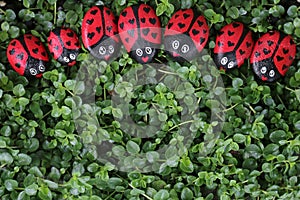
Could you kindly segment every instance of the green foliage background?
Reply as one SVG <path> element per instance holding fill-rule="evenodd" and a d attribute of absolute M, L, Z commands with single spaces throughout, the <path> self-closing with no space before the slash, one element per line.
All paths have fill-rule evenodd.
<path fill-rule="evenodd" d="M 135 0 L 80 1 L 70 0 L 63 1 L 47 0 L 8 1 L 0 10 L 1 31 L 0 36 L 0 199 L 133 199 L 152 199 L 157 200 L 172 199 L 300 199 L 300 108 L 299 104 L 300 98 L 300 50 L 298 45 L 296 59 L 285 77 L 275 84 L 265 84 L 256 81 L 248 63 L 238 70 L 222 75 L 227 96 L 225 126 L 208 156 L 201 156 L 204 144 L 204 137 L 211 135 L 212 126 L 209 122 L 209 113 L 212 102 L 203 86 L 213 81 L 214 77 L 203 77 L 196 66 L 197 61 L 191 65 L 175 63 L 161 52 L 156 60 L 168 63 L 180 76 L 185 78 L 191 83 L 175 92 L 170 91 L 162 84 L 141 88 L 137 91 L 132 91 L 132 85 L 119 79 L 131 68 L 142 68 L 126 54 L 101 71 L 102 75 L 97 80 L 96 93 L 97 115 L 102 126 L 98 128 L 92 120 L 87 119 L 88 128 L 80 135 L 76 130 L 73 118 L 81 114 L 72 112 L 72 106 L 81 101 L 79 94 L 86 89 L 84 83 L 75 80 L 81 61 L 87 58 L 88 54 L 84 49 L 78 59 L 78 64 L 70 69 L 52 60 L 41 80 L 29 80 L 16 74 L 9 66 L 6 56 L 6 48 L 10 40 L 28 32 L 38 36 L 44 43 L 50 30 L 56 27 L 65 26 L 70 27 L 80 34 L 81 22 L 85 12 L 93 5 L 105 5 L 111 8 L 117 15 L 128 6 L 139 2 Z M 186 0 L 180 1 L 166 0 L 144 1 L 154 7 L 164 27 L 175 10 L 182 8 L 196 8 L 204 14 L 211 28 L 210 41 L 207 45 L 208 53 L 213 49 L 216 32 L 224 25 L 236 20 L 244 23 L 255 32 L 256 38 L 270 29 L 277 29 L 292 35 L 299 46 L 300 38 L 300 8 L 296 1 L 280 0 L 254 0 L 250 1 L 234 0 Z M 124 96 L 129 95 L 136 100 L 136 106 L 132 104 L 132 115 L 137 122 L 143 122 L 145 116 L 154 112 L 150 105 L 156 105 L 162 112 L 156 120 L 163 122 L 162 130 L 151 140 L 145 141 L 122 131 L 119 122 L 114 120 L 122 117 L 122 110 L 113 108 L 109 101 L 112 90 Z M 178 120 L 182 108 L 173 101 L 182 97 L 188 106 L 197 105 L 183 97 L 192 91 L 198 99 L 200 110 L 191 124 L 197 137 L 190 148 L 180 147 L 180 142 L 184 139 L 176 132 L 176 127 L 183 123 Z M 117 146 L 112 153 L 117 157 L 129 152 L 128 158 L 123 164 L 136 166 L 136 170 L 129 173 L 120 172 L 111 164 L 102 164 L 98 159 L 100 153 L 90 140 L 95 137 L 113 140 Z M 147 174 L 139 172 L 147 162 L 158 163 L 157 170 Z M 154 151 L 162 144 L 169 144 L 169 150 L 163 155 L 157 155 Z M 147 160 L 130 160 L 130 156 L 141 152 L 147 152 Z M 175 146 L 185 153 L 181 156 L 173 156 L 172 150 Z M 215 96 L 224 90 L 221 88 L 214 88 Z M 209 57 L 203 56 L 198 59 L 206 62 Z M 86 106 L 87 113 L 90 107 Z"/>

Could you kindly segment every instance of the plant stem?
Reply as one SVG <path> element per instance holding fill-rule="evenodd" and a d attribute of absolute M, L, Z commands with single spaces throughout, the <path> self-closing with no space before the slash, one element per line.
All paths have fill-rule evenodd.
<path fill-rule="evenodd" d="M 154 200 L 152 198 L 147 195 L 142 193 L 141 195 L 145 197 L 145 198 L 149 200 Z M 131 188 L 136 189 L 133 185 L 129 183 L 130 184 L 128 184 Z"/>
<path fill-rule="evenodd" d="M 56 25 L 56 21 L 57 9 L 57 5 L 55 1 L 54 6 L 54 25 Z"/>
<path fill-rule="evenodd" d="M 167 131 L 170 131 L 182 125 L 190 123 L 192 123 L 196 120 L 188 120 L 190 121 L 186 121 L 172 127 Z"/>

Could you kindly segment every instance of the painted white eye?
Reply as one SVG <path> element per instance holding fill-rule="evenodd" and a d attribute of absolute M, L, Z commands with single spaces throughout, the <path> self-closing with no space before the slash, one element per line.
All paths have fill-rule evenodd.
<path fill-rule="evenodd" d="M 189 50 L 189 46 L 186 44 L 184 44 L 181 48 L 181 52 L 183 53 L 187 53 Z"/>
<path fill-rule="evenodd" d="M 147 54 L 151 54 L 152 53 L 152 49 L 149 47 L 147 47 L 146 46 L 145 51 Z"/>
<path fill-rule="evenodd" d="M 64 57 L 63 60 L 67 63 L 71 60 L 67 57 Z"/>
<path fill-rule="evenodd" d="M 99 50 L 99 54 L 102 55 L 104 55 L 106 52 L 106 48 L 104 46 L 100 46 Z"/>
<path fill-rule="evenodd" d="M 31 75 L 35 76 L 37 74 L 37 70 L 34 68 L 30 68 L 29 71 Z"/>
<path fill-rule="evenodd" d="M 223 57 L 221 60 L 221 64 L 224 65 L 226 65 L 228 61 L 228 58 L 227 57 Z"/>
<path fill-rule="evenodd" d="M 136 48 L 136 53 L 140 58 L 143 54 L 143 53 L 142 49 L 138 48 L 137 50 Z"/>
<path fill-rule="evenodd" d="M 174 49 L 178 49 L 178 48 L 180 44 L 178 40 L 174 40 L 172 43 L 172 48 Z"/>
<path fill-rule="evenodd" d="M 45 70 L 45 66 L 43 65 L 39 65 L 39 70 L 40 72 L 44 72 Z"/>
<path fill-rule="evenodd" d="M 111 44 L 108 48 L 109 53 L 112 54 L 114 53 L 114 48 Z"/>
<path fill-rule="evenodd" d="M 271 77 L 274 77 L 275 75 L 275 71 L 273 70 L 272 69 L 269 73 L 270 78 Z"/>
<path fill-rule="evenodd" d="M 70 54 L 70 58 L 71 60 L 75 60 L 76 59 L 76 55 L 74 54 Z"/>
<path fill-rule="evenodd" d="M 234 67 L 234 63 L 235 62 L 231 61 L 228 63 L 228 67 L 229 69 Z"/>
<path fill-rule="evenodd" d="M 267 70 L 267 68 L 265 66 L 261 68 L 260 72 L 263 74 L 265 74 Z"/>

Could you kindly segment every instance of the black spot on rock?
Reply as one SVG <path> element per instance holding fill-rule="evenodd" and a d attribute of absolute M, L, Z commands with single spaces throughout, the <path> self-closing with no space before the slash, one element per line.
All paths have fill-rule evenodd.
<path fill-rule="evenodd" d="M 13 49 L 9 51 L 10 56 L 11 55 L 14 55 L 15 51 L 14 47 Z"/>
<path fill-rule="evenodd" d="M 239 51 L 240 55 L 241 55 L 245 54 L 245 50 L 244 52 L 241 48 Z"/>
<path fill-rule="evenodd" d="M 90 25 L 93 24 L 94 20 L 95 19 L 89 19 L 85 22 Z"/>
<path fill-rule="evenodd" d="M 235 23 L 232 24 L 234 28 L 236 28 L 240 26 L 240 24 L 238 23 L 233 22 Z"/>
<path fill-rule="evenodd" d="M 127 13 L 127 11 L 123 11 L 122 13 L 121 11 L 121 15 L 124 17 L 126 17 Z"/>
<path fill-rule="evenodd" d="M 149 28 L 146 28 L 142 30 L 143 34 L 146 36 L 147 36 L 150 30 Z"/>
<path fill-rule="evenodd" d="M 18 69 L 19 67 L 20 69 L 21 65 L 20 63 L 16 63 L 15 65 Z"/>
<path fill-rule="evenodd" d="M 156 39 L 156 38 L 158 34 L 156 33 L 151 33 L 152 38 L 155 39 Z"/>
<path fill-rule="evenodd" d="M 202 25 L 205 23 L 199 20 L 197 22 L 200 27 L 204 26 Z"/>
<path fill-rule="evenodd" d="M 131 19 L 127 21 L 131 24 L 134 24 L 135 20 L 136 19 Z"/>
<path fill-rule="evenodd" d="M 149 22 L 153 25 L 156 23 L 156 19 L 154 18 L 149 18 Z"/>
<path fill-rule="evenodd" d="M 36 48 L 31 51 L 36 54 L 38 53 L 38 48 Z"/>
<path fill-rule="evenodd" d="M 173 23 L 168 23 L 168 29 L 170 29 L 173 25 Z"/>
<path fill-rule="evenodd" d="M 205 42 L 205 38 L 201 37 L 200 40 L 200 45 L 201 45 Z"/>
<path fill-rule="evenodd" d="M 267 42 L 269 46 L 271 46 L 275 43 L 272 41 L 268 40 Z"/>
<path fill-rule="evenodd" d="M 184 24 L 180 22 L 179 24 L 178 22 L 178 27 L 180 28 L 184 28 L 185 26 L 185 24 Z"/>
<path fill-rule="evenodd" d="M 230 36 L 234 35 L 234 32 L 231 32 L 229 29 L 228 32 L 229 37 Z"/>
<path fill-rule="evenodd" d="M 285 57 L 277 56 L 276 57 L 277 61 L 279 62 L 283 60 L 284 58 Z"/>
<path fill-rule="evenodd" d="M 264 47 L 263 51 L 265 55 L 268 55 L 271 51 L 265 48 Z"/>
<path fill-rule="evenodd" d="M 99 10 L 93 10 L 90 12 L 92 15 L 96 15 L 98 11 Z"/>
<path fill-rule="evenodd" d="M 16 56 L 18 58 L 16 59 L 23 60 L 24 56 L 24 55 L 25 54 L 21 53 Z"/>
<path fill-rule="evenodd" d="M 247 48 L 251 47 L 251 43 L 250 42 L 246 42 L 246 44 Z"/>
<path fill-rule="evenodd" d="M 134 30 L 132 29 L 127 31 L 128 35 L 131 35 L 129 36 L 134 37 Z"/>
<path fill-rule="evenodd" d="M 223 42 L 222 44 L 219 40 L 217 44 L 219 47 L 223 46 Z"/>
<path fill-rule="evenodd" d="M 255 52 L 255 56 L 256 58 L 260 56 L 261 54 L 259 52 Z"/>
<path fill-rule="evenodd" d="M 184 12 L 183 16 L 185 20 L 186 18 L 190 17 L 190 15 L 185 13 Z"/>
<path fill-rule="evenodd" d="M 122 30 L 124 27 L 124 23 L 123 22 L 119 24 L 119 26 Z"/>
<path fill-rule="evenodd" d="M 230 47 L 235 45 L 236 44 L 230 41 L 227 42 L 227 43 L 229 47 Z"/>
<path fill-rule="evenodd" d="M 195 35 L 199 34 L 200 31 L 199 31 L 195 29 L 192 30 L 193 35 Z"/>
<path fill-rule="evenodd" d="M 96 27 L 97 34 L 98 33 L 100 33 L 101 29 L 100 25 L 99 27 Z"/>
<path fill-rule="evenodd" d="M 106 28 L 108 32 L 112 32 L 111 31 L 113 27 L 111 26 L 109 26 Z"/>
<path fill-rule="evenodd" d="M 95 35 L 95 33 L 93 31 L 92 33 L 88 33 L 87 37 L 90 39 L 92 39 Z"/>
<path fill-rule="evenodd" d="M 147 13 L 151 12 L 150 11 L 150 7 L 144 7 L 143 10 Z"/>

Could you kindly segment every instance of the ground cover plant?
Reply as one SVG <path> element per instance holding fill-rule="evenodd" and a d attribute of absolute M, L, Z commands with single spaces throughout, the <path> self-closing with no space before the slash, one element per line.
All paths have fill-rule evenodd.
<path fill-rule="evenodd" d="M 156 200 L 185 199 L 300 199 L 300 109 L 299 105 L 300 99 L 300 9 L 298 1 L 278 0 L 245 1 L 239 0 L 185 0 L 181 1 L 165 0 L 146 1 L 129 0 L 85 1 L 67 0 L 63 1 L 47 0 L 25 0 L 21 1 L 0 1 L 0 172 L 0 200 L 17 199 L 151 199 Z M 210 28 L 210 35 L 206 50 L 197 60 L 190 63 L 179 63 L 174 61 L 161 50 L 155 61 L 159 64 L 166 64 L 170 68 L 145 66 L 136 63 L 126 52 L 109 65 L 89 59 L 88 51 L 83 48 L 74 67 L 64 66 L 52 59 L 43 78 L 30 80 L 19 75 L 10 68 L 6 55 L 6 49 L 10 40 L 26 33 L 31 33 L 45 42 L 50 31 L 56 27 L 66 26 L 71 28 L 80 35 L 82 18 L 87 10 L 94 5 L 106 5 L 118 16 L 125 7 L 142 2 L 152 5 L 164 26 L 177 9 L 194 8 L 203 13 L 207 20 Z M 211 53 L 214 47 L 217 31 L 232 21 L 240 21 L 253 31 L 256 39 L 269 30 L 275 29 L 291 35 L 297 44 L 297 56 L 286 76 L 275 83 L 267 84 L 256 80 L 248 61 L 240 68 L 227 73 L 219 72 L 211 62 Z M 84 82 L 86 76 L 94 77 L 92 88 L 90 82 Z M 137 84 L 140 80 L 148 81 L 142 85 Z M 156 151 L 164 146 L 163 152 Z M 111 102 L 119 100 L 117 105 Z M 224 123 L 219 127 L 224 116 Z M 212 113 L 217 113 L 214 119 Z M 132 120 L 127 123 L 127 118 Z"/>

